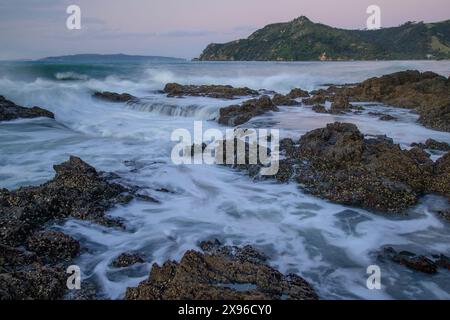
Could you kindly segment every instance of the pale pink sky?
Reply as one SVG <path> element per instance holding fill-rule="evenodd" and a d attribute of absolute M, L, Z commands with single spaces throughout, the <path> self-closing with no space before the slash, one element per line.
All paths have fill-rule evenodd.
<path fill-rule="evenodd" d="M 382 27 L 396 26 L 407 21 L 438 21 L 450 19 L 450 0 L 275 0 L 90 0 L 2 0 L 0 4 L 0 40 L 2 44 L 0 51 L 0 59 L 21 58 L 35 58 L 44 56 L 74 53 L 116 53 L 121 52 L 133 54 L 162 55 L 190 58 L 197 56 L 209 42 L 224 42 L 248 36 L 257 29 L 271 23 L 289 21 L 301 15 L 305 15 L 313 21 L 344 28 L 364 28 L 367 19 L 366 8 L 374 3 L 382 8 Z M 69 4 L 78 4 L 82 10 L 82 31 L 68 31 L 65 26 L 66 8 Z"/>

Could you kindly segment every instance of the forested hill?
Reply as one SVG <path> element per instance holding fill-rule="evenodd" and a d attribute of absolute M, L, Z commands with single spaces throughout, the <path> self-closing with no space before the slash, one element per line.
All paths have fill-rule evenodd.
<path fill-rule="evenodd" d="M 348 30 L 331 27 L 323 24 L 313 22 L 306 17 L 302 16 L 290 22 L 271 24 L 255 32 L 246 39 L 242 39 L 223 44 L 209 44 L 198 59 L 203 60 L 274 61 L 341 60 L 381 60 L 450 59 L 450 20 L 436 23 L 409 22 L 397 27 L 384 28 L 376 30 Z"/>

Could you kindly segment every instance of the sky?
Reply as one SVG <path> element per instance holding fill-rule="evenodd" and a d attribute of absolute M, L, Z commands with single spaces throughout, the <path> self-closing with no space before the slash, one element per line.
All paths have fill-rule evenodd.
<path fill-rule="evenodd" d="M 253 32 L 270 23 L 289 21 L 304 14 L 313 21 L 337 27 L 352 29 L 365 29 L 367 17 L 366 9 L 370 5 L 378 5 L 381 9 L 381 27 L 397 26 L 407 21 L 417 21 L 434 22 L 450 19 L 450 0 L 444 0 L 227 0 L 223 1 L 213 0 L 0 0 L 0 60 L 13 59 L 32 59 L 58 55 L 82 53 L 117 53 L 170 56 L 190 59 L 199 56 L 202 50 L 211 42 L 220 43 L 247 37 Z M 68 30 L 65 22 L 69 16 L 65 11 L 69 5 L 78 5 L 81 9 L 81 30 Z"/>

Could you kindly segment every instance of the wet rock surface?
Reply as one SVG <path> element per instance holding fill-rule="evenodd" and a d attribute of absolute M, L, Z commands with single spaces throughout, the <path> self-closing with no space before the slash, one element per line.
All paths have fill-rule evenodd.
<path fill-rule="evenodd" d="M 378 102 L 392 106 L 411 109 L 419 114 L 419 123 L 427 127 L 443 131 L 450 132 L 450 79 L 444 77 L 432 72 L 422 72 L 412 70 L 393 73 L 379 77 L 371 78 L 357 85 L 340 87 L 332 86 L 327 89 L 316 90 L 310 98 L 304 100 L 305 103 L 311 105 L 318 104 L 322 104 L 326 101 L 335 101 L 341 97 L 345 97 L 352 102 Z"/>
<path fill-rule="evenodd" d="M 113 92 L 103 91 L 105 92 L 94 92 L 93 97 L 107 101 L 112 102 L 126 102 L 133 101 L 137 100 L 137 98 L 127 93 L 121 93 L 121 94 Z"/>
<path fill-rule="evenodd" d="M 77 256 L 80 252 L 80 245 L 78 241 L 67 235 L 61 232 L 49 230 L 37 232 L 28 238 L 26 246 L 30 251 L 34 252 L 43 259 L 47 259 L 51 261 L 69 261 Z"/>
<path fill-rule="evenodd" d="M 428 139 L 424 142 L 426 143 L 414 143 L 410 145 L 413 147 L 418 147 L 422 149 L 427 149 L 443 151 L 450 151 L 450 146 L 448 143 L 442 142 L 437 141 L 433 139 Z"/>
<path fill-rule="evenodd" d="M 120 222 L 105 216 L 106 210 L 117 204 L 130 201 L 128 191 L 125 187 L 111 182 L 100 173 L 79 158 L 71 156 L 69 160 L 61 164 L 53 166 L 56 172 L 55 178 L 40 186 L 34 187 L 26 187 L 11 191 L 4 189 L 0 190 L 0 299 L 62 299 L 65 292 L 67 276 L 65 267 L 80 253 L 80 243 L 71 237 L 60 232 L 44 229 L 50 224 L 70 216 L 75 218 L 88 220 L 108 226 L 121 226 Z"/>
<path fill-rule="evenodd" d="M 301 98 L 305 98 L 310 96 L 308 91 L 306 91 L 300 88 L 295 88 L 291 90 L 287 95 L 288 98 L 293 99 Z"/>
<path fill-rule="evenodd" d="M 346 123 L 328 124 L 326 128 L 314 130 L 302 136 L 297 143 L 291 141 L 290 148 L 284 147 L 284 152 L 287 156 L 289 164 L 296 170 L 295 180 L 305 187 L 312 194 L 340 203 L 389 212 L 401 211 L 416 203 L 420 195 L 427 191 L 431 191 L 430 180 L 433 175 L 433 164 L 428 155 L 419 149 L 411 151 L 404 151 L 390 139 L 386 137 L 365 138 L 359 131 L 355 125 Z M 442 179 L 447 182 L 447 178 Z"/>
<path fill-rule="evenodd" d="M 206 97 L 222 99 L 233 99 L 244 96 L 256 96 L 259 94 L 258 91 L 250 89 L 246 87 L 240 88 L 235 88 L 231 86 L 225 85 L 183 85 L 176 83 L 168 83 L 162 91 L 167 94 L 168 97 L 178 97 L 189 96 Z"/>
<path fill-rule="evenodd" d="M 275 94 L 272 98 L 272 102 L 277 106 L 293 106 L 298 105 L 301 103 L 287 96 L 280 94 Z"/>
<path fill-rule="evenodd" d="M 17 105 L 11 101 L 7 100 L 4 96 L 0 96 L 0 121 L 6 121 L 13 120 L 21 118 L 32 118 L 45 117 L 54 119 L 54 114 L 47 110 L 37 107 L 27 108 Z"/>
<path fill-rule="evenodd" d="M 136 264 L 143 263 L 145 262 L 144 258 L 141 254 L 131 252 L 121 253 L 118 257 L 116 257 L 112 263 L 112 266 L 116 268 L 122 268 L 129 267 Z"/>
<path fill-rule="evenodd" d="M 434 163 L 428 154 L 418 147 L 410 150 L 403 150 L 389 138 L 385 136 L 365 137 L 354 124 L 336 122 L 319 129 L 308 132 L 297 141 L 290 139 L 283 139 L 280 143 L 280 151 L 283 159 L 279 163 L 279 172 L 273 177 L 281 182 L 295 181 L 301 185 L 305 191 L 319 197 L 343 204 L 350 205 L 387 213 L 399 213 L 416 204 L 421 196 L 427 193 L 436 193 L 450 197 L 450 152 Z M 260 165 L 244 166 L 237 167 L 247 170 L 250 176 L 257 176 Z"/>
<path fill-rule="evenodd" d="M 318 299 L 317 295 L 309 284 L 302 278 L 294 274 L 284 275 L 264 263 L 266 257 L 250 247 L 221 246 L 218 241 L 200 244 L 207 252 L 199 252 L 191 250 L 186 252 L 179 263 L 172 261 L 167 261 L 161 266 L 154 264 L 148 279 L 135 288 L 128 288 L 126 292 L 126 299 L 133 300 L 175 300 L 188 299 L 199 300 L 203 299 L 210 300 L 229 299 L 234 300 L 255 299 L 259 300 L 272 299 L 294 299 L 303 300 Z"/>
<path fill-rule="evenodd" d="M 254 117 L 261 115 L 267 112 L 274 111 L 278 111 L 278 109 L 273 102 L 268 96 L 262 96 L 261 98 L 248 100 L 244 102 L 240 105 L 233 105 L 226 107 L 220 109 L 218 121 L 221 124 L 231 126 L 235 126 L 243 124 L 247 122 Z"/>
<path fill-rule="evenodd" d="M 440 268 L 446 269 L 450 270 L 450 259 L 446 256 L 442 254 L 434 255 L 428 257 L 423 255 L 419 255 L 408 251 L 398 251 L 391 247 L 384 247 L 378 255 L 378 259 L 384 262 L 391 261 L 404 266 L 412 270 L 419 272 L 430 274 L 436 274 Z"/>

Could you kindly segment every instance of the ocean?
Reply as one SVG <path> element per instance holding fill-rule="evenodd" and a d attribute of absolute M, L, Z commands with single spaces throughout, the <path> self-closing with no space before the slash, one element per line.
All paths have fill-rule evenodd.
<path fill-rule="evenodd" d="M 220 108 L 246 99 L 234 101 L 198 97 L 168 98 L 160 92 L 168 81 L 184 84 L 223 84 L 270 90 L 285 93 L 296 86 L 310 91 L 331 84 L 355 83 L 371 77 L 408 69 L 437 72 L 448 77 L 450 73 L 450 61 L 340 62 L 226 62 L 116 63 L 107 61 L 92 63 L 58 63 L 25 61 L 21 62 L 0 62 L 0 94 L 20 105 L 43 107 L 55 113 L 56 120 L 41 118 L 0 123 L 0 188 L 14 189 L 22 186 L 37 185 L 54 177 L 53 165 L 67 160 L 69 155 L 76 155 L 100 170 L 117 173 L 125 184 L 139 186 L 143 193 L 158 199 L 159 204 L 134 200 L 131 204 L 114 208 L 108 214 L 125 219 L 126 230 L 107 228 L 88 222 L 71 219 L 51 227 L 65 232 L 80 240 L 84 251 L 74 262 L 82 269 L 82 278 L 96 284 L 99 298 L 122 299 L 126 289 L 146 279 L 152 264 L 180 259 L 186 250 L 196 249 L 200 241 L 216 238 L 227 244 L 250 244 L 271 256 L 270 264 L 283 272 L 295 272 L 309 281 L 322 299 L 450 299 L 450 272 L 442 272 L 432 276 L 414 272 L 397 265 L 380 263 L 375 252 L 385 245 L 392 245 L 420 253 L 443 253 L 450 256 L 450 225 L 436 217 L 430 210 L 447 206 L 445 199 L 432 195 L 427 196 L 406 215 L 386 215 L 336 204 L 305 194 L 297 184 L 279 184 L 269 180 L 260 181 L 251 179 L 244 173 L 223 166 L 205 165 L 173 165 L 170 155 L 175 142 L 169 140 L 173 131 L 180 128 L 192 131 L 194 121 L 203 121 L 203 128 L 227 129 L 214 121 Z M 369 104 L 361 115 L 339 115 L 319 114 L 306 107 L 281 107 L 280 112 L 266 114 L 251 120 L 246 126 L 251 127 L 280 129 L 281 137 L 298 138 L 306 132 L 335 121 L 354 122 L 363 133 L 370 135 L 386 134 L 406 149 L 413 142 L 423 142 L 429 138 L 450 143 L 450 133 L 431 130 L 416 123 L 418 116 L 406 110 Z M 140 251 L 147 257 L 147 263 L 128 269 L 115 269 L 109 265 L 115 257 L 126 251 Z M 128 104 L 107 102 L 92 98 L 94 91 L 126 92 L 140 98 L 139 102 Z M 367 266 L 379 264 L 382 271 L 382 290 L 369 290 L 366 286 Z M 383 122 L 367 113 L 381 110 L 398 118 L 397 122 Z M 432 154 L 433 159 L 439 158 L 442 154 Z M 171 192 L 158 192 L 163 187 Z"/>

